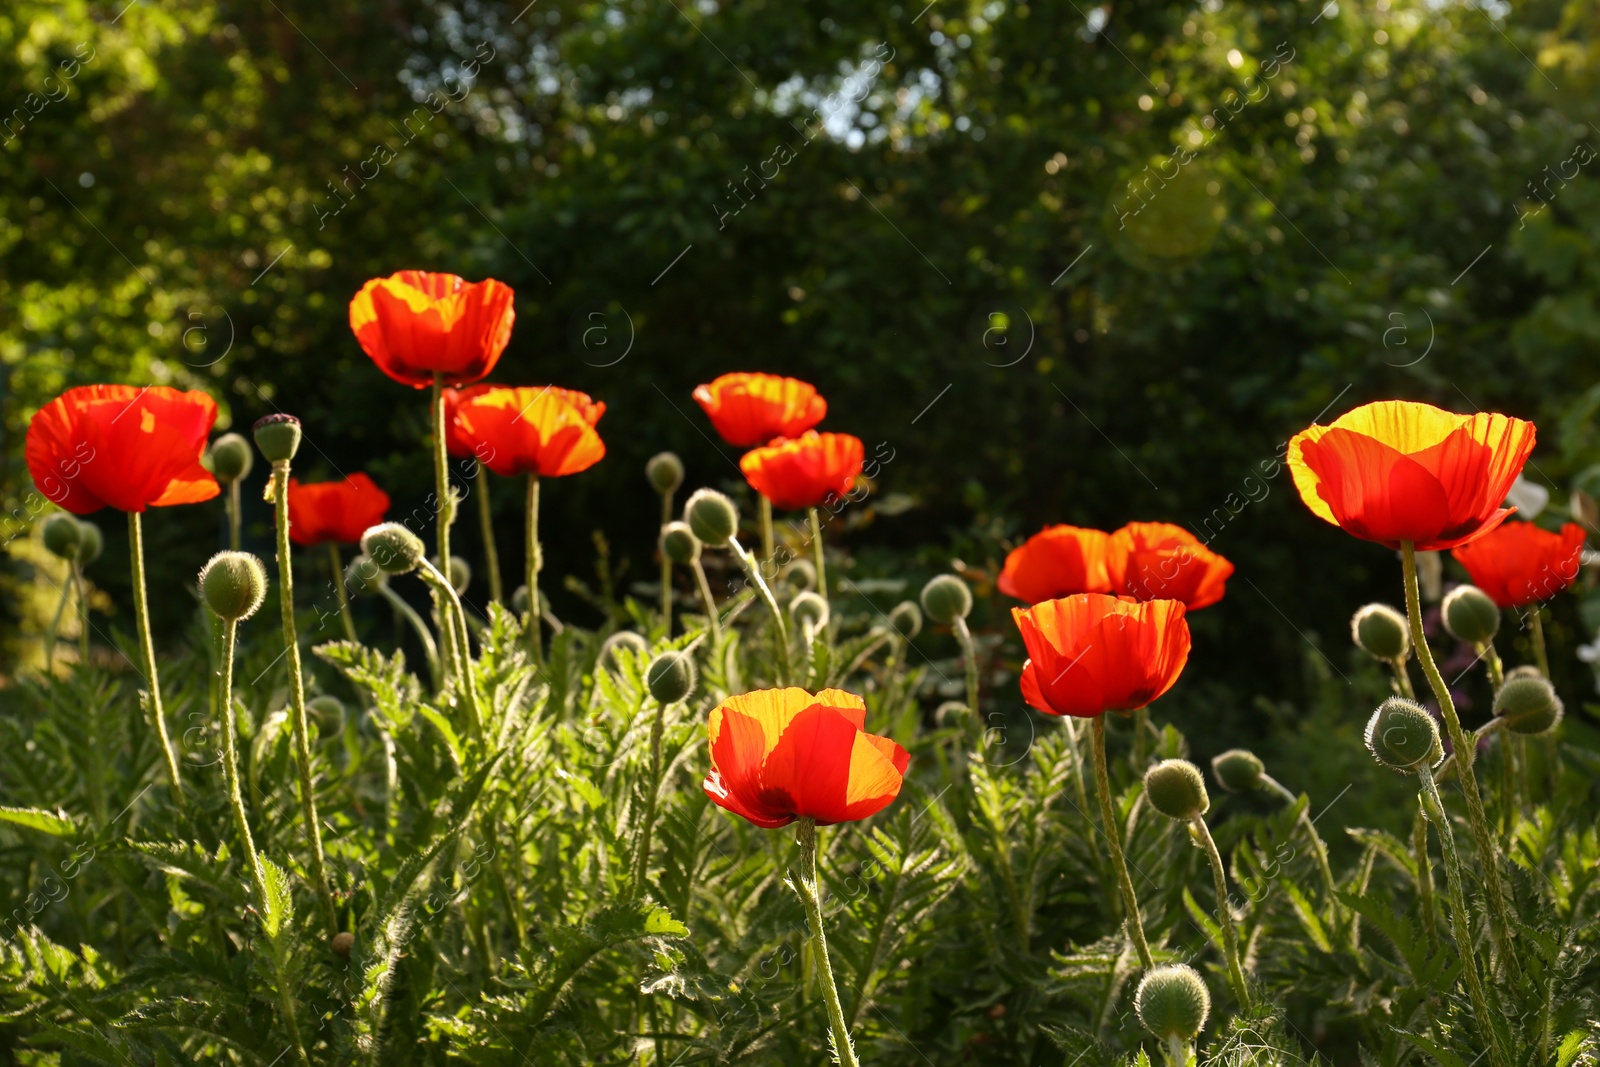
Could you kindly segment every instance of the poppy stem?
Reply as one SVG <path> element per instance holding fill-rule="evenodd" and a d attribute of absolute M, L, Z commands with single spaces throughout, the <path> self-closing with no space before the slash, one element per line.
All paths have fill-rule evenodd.
<path fill-rule="evenodd" d="M 1330 864 L 1326 847 L 1309 816 L 1307 809 L 1301 808 L 1298 821 L 1309 839 L 1323 879 L 1330 906 L 1337 909 L 1337 883 Z M 1292 806 L 1299 804 L 1299 796 L 1286 788 L 1269 774 L 1262 772 L 1260 782 Z"/>
<path fill-rule="evenodd" d="M 1505 1061 L 1479 974 L 1463 887 L 1462 869 L 1453 834 L 1432 771 L 1424 762 L 1418 772 L 1421 781 L 1423 811 L 1434 825 L 1440 839 L 1446 874 L 1452 930 L 1479 1031 L 1488 1039 L 1491 1067 L 1504 1067 Z"/>
<path fill-rule="evenodd" d="M 288 502 L 289 460 L 273 462 L 272 477 L 276 522 L 280 609 L 289 675 L 290 716 L 295 762 L 308 843 L 311 850 L 311 877 L 332 936 L 339 932 L 336 905 L 327 881 L 320 821 L 316 805 L 315 788 L 306 712 L 303 674 L 296 626 Z"/>
<path fill-rule="evenodd" d="M 691 563 L 705 610 L 713 649 L 720 643 L 720 620 L 719 611 L 703 567 L 698 557 Z"/>
<path fill-rule="evenodd" d="M 46 675 L 53 673 L 53 663 L 55 647 L 58 641 L 60 623 L 70 596 L 71 586 L 69 574 L 69 580 L 62 584 L 57 606 L 48 631 L 46 635 Z"/>
<path fill-rule="evenodd" d="M 232 680 L 235 656 L 237 620 L 221 619 L 221 658 L 218 674 L 220 689 L 218 713 L 222 721 L 223 735 L 223 761 L 226 785 L 235 826 L 246 856 L 252 883 L 259 905 L 264 908 L 268 893 L 260 857 L 255 847 L 240 786 L 237 750 L 237 739 Z"/>
<path fill-rule="evenodd" d="M 1413 830 L 1413 851 L 1416 868 L 1416 885 L 1428 946 L 1432 948 L 1436 939 L 1436 924 L 1434 902 L 1434 889 L 1428 845 L 1428 822 L 1425 809 L 1421 805 L 1414 819 Z"/>
<path fill-rule="evenodd" d="M 502 582 L 496 540 L 494 533 L 491 503 L 489 492 L 489 481 L 484 475 L 486 468 L 480 463 L 478 467 L 479 481 L 475 489 L 479 499 L 479 518 L 489 584 L 491 602 L 504 604 Z"/>
<path fill-rule="evenodd" d="M 436 528 L 437 554 L 442 566 L 448 566 L 451 557 L 450 542 L 450 528 L 454 519 L 454 501 L 449 483 L 445 405 L 441 372 L 434 372 L 432 388 L 433 447 L 436 482 L 436 496 L 438 511 Z"/>
<path fill-rule="evenodd" d="M 342 623 L 347 639 L 354 644 L 358 639 L 348 593 L 344 579 L 344 571 L 338 543 L 330 540 L 327 544 L 332 580 L 337 592 Z"/>
<path fill-rule="evenodd" d="M 1486 667 L 1492 687 L 1493 694 L 1497 695 L 1504 683 L 1503 664 L 1494 645 L 1492 640 L 1480 643 L 1477 649 L 1478 657 L 1486 661 Z"/>
<path fill-rule="evenodd" d="M 1415 691 L 1407 667 L 1407 661 L 1405 657 L 1401 657 L 1388 661 L 1393 673 L 1401 695 L 1409 699 L 1415 700 Z"/>
<path fill-rule="evenodd" d="M 81 563 L 75 559 L 72 563 L 72 578 L 75 587 L 80 620 L 79 647 L 79 661 L 80 669 L 88 663 L 90 647 L 90 607 L 87 597 L 85 580 Z"/>
<path fill-rule="evenodd" d="M 637 896 L 644 885 L 648 870 L 654 825 L 661 788 L 662 741 L 666 711 L 666 702 L 658 700 L 650 737 L 651 754 L 650 775 L 648 782 L 649 789 L 639 842 L 637 849 L 632 882 L 632 895 Z"/>
<path fill-rule="evenodd" d="M 1451 741 L 1459 779 L 1484 873 L 1484 884 L 1488 900 L 1491 932 L 1509 971 L 1515 975 L 1518 969 L 1515 954 L 1509 942 L 1511 924 L 1500 876 L 1498 850 L 1486 818 L 1473 766 L 1475 738 L 1468 738 L 1463 729 L 1448 688 L 1434 660 L 1423 629 L 1414 542 L 1404 541 L 1402 545 L 1403 569 L 1408 616 L 1412 639 L 1418 660 L 1440 706 Z M 1431 770 L 1426 777 L 1432 782 Z M 1441 826 L 1441 838 L 1446 830 Z"/>
<path fill-rule="evenodd" d="M 660 567 L 661 579 L 661 612 L 665 636 L 670 638 L 672 631 L 672 607 L 673 603 L 672 580 L 672 559 L 662 550 Z M 673 521 L 673 491 L 669 489 L 661 493 L 662 503 L 662 515 L 661 524 L 663 528 Z"/>
<path fill-rule="evenodd" d="M 528 475 L 526 510 L 526 582 L 528 594 L 528 621 L 527 625 L 532 661 L 536 667 L 542 666 L 542 613 L 538 585 L 538 579 L 542 564 L 542 551 L 539 536 L 539 475 L 535 472 Z"/>
<path fill-rule="evenodd" d="M 456 677 L 468 715 L 469 734 L 475 740 L 481 741 L 483 737 L 481 710 L 471 661 L 469 638 L 465 623 L 465 612 L 458 595 L 445 575 L 427 559 L 420 561 L 421 575 L 432 585 L 446 610 L 444 614 L 453 631 L 453 642 L 459 653 L 458 671 Z"/>
<path fill-rule="evenodd" d="M 778 632 L 778 643 L 782 673 L 779 682 L 784 685 L 790 684 L 793 672 L 790 647 L 784 617 L 769 586 L 761 575 L 761 567 L 748 551 L 739 544 L 736 537 L 730 537 L 728 541 L 729 546 L 745 569 L 771 613 Z"/>
<path fill-rule="evenodd" d="M 852 1044 L 830 962 L 821 909 L 820 888 L 816 872 L 817 850 L 814 819 L 802 817 L 796 823 L 799 852 L 799 872 L 792 882 L 806 911 L 815 967 L 822 990 L 832 1032 L 832 1045 L 835 1063 L 842 1067 L 860 1067 Z"/>
<path fill-rule="evenodd" d="M 229 494 L 227 502 L 227 515 L 229 526 L 229 544 L 230 550 L 239 551 L 241 543 L 241 494 L 240 479 L 236 478 L 229 482 Z"/>
<path fill-rule="evenodd" d="M 762 552 L 761 562 L 770 565 L 774 559 L 775 551 L 775 542 L 773 524 L 772 502 L 764 495 L 758 493 Z"/>
<path fill-rule="evenodd" d="M 1202 815 L 1196 814 L 1190 821 L 1194 836 L 1205 850 L 1211 867 L 1217 901 L 1217 916 L 1223 930 L 1229 976 L 1241 1006 L 1247 1013 L 1252 1006 L 1240 961 L 1238 938 L 1229 901 L 1225 869 L 1220 853 Z"/>
<path fill-rule="evenodd" d="M 1543 676 L 1548 679 L 1550 677 L 1549 664 L 1545 639 L 1542 623 L 1542 611 L 1539 605 L 1534 604 L 1528 612 L 1531 639 L 1536 665 Z"/>
<path fill-rule="evenodd" d="M 128 512 L 130 552 L 133 582 L 133 593 L 137 635 L 145 663 L 149 699 L 148 712 L 162 749 L 175 800 L 179 808 L 184 808 L 185 798 L 176 757 L 165 721 L 158 672 L 149 621 L 141 517 L 141 512 Z"/>
<path fill-rule="evenodd" d="M 1133 718 L 1134 735 L 1132 757 L 1132 764 L 1136 773 L 1142 774 L 1145 768 L 1146 760 L 1146 735 L 1149 729 L 1148 711 L 1145 707 L 1134 710 Z"/>
<path fill-rule="evenodd" d="M 810 530 L 814 554 L 814 563 L 817 581 L 817 590 L 825 602 L 829 600 L 824 547 L 818 509 L 811 506 L 809 513 Z"/>
<path fill-rule="evenodd" d="M 969 628 L 964 617 L 957 615 L 952 622 L 952 627 L 963 652 L 967 701 L 971 714 L 978 723 L 983 721 L 979 718 L 979 675 L 975 645 Z"/>
<path fill-rule="evenodd" d="M 1106 752 L 1104 714 L 1094 716 L 1092 730 L 1093 751 L 1099 807 L 1108 849 L 1125 907 L 1127 927 L 1143 967 L 1147 970 L 1153 966 L 1153 959 L 1144 934 L 1138 902 L 1122 850 L 1118 821 L 1113 808 Z"/>

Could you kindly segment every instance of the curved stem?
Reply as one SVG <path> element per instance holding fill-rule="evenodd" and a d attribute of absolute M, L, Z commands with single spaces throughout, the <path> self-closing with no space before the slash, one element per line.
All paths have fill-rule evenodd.
<path fill-rule="evenodd" d="M 229 546 L 231 550 L 236 551 L 240 550 L 241 542 L 241 487 L 239 479 L 234 479 L 229 484 L 229 493 L 227 503 L 227 515 L 229 526 Z"/>
<path fill-rule="evenodd" d="M 447 567 L 451 558 L 450 529 L 454 519 L 454 503 L 449 482 L 445 406 L 442 376 L 438 371 L 433 374 L 432 395 L 433 453 L 435 473 L 437 512 L 436 531 L 436 550 L 442 565 Z"/>
<path fill-rule="evenodd" d="M 1517 970 L 1517 962 L 1509 938 L 1512 927 L 1500 874 L 1498 848 L 1487 821 L 1473 766 L 1475 748 L 1463 729 L 1448 688 L 1434 660 L 1423 629 L 1414 542 L 1407 541 L 1402 543 L 1405 592 L 1412 639 L 1418 660 L 1440 706 L 1453 747 L 1462 793 L 1465 799 L 1470 825 L 1481 860 L 1492 934 L 1507 966 L 1514 974 Z"/>
<path fill-rule="evenodd" d="M 1223 929 L 1225 949 L 1230 977 L 1242 1007 L 1248 1012 L 1250 1008 L 1250 999 L 1240 960 L 1238 939 L 1228 898 L 1225 869 L 1220 853 L 1202 815 L 1197 814 L 1190 821 L 1196 837 L 1206 851 L 1212 871 L 1217 904 L 1217 917 Z"/>
<path fill-rule="evenodd" d="M 817 850 L 814 819 L 802 818 L 796 822 L 799 851 L 799 870 L 792 882 L 806 911 L 817 976 L 820 982 L 831 1027 L 834 1058 L 839 1067 L 860 1067 L 849 1033 L 831 966 L 822 918 L 819 884 L 816 871 Z"/>
<path fill-rule="evenodd" d="M 661 579 L 661 611 L 664 627 L 664 635 L 670 639 L 672 630 L 672 560 L 662 550 L 660 567 Z M 662 502 L 662 515 L 661 524 L 663 528 L 673 520 L 672 511 L 673 493 L 669 490 L 661 494 Z"/>
<path fill-rule="evenodd" d="M 1388 661 L 1399 688 L 1400 694 L 1408 699 L 1415 700 L 1415 693 L 1407 667 L 1407 657 L 1402 657 Z"/>
<path fill-rule="evenodd" d="M 443 687 L 443 680 L 438 649 L 431 632 L 419 614 L 385 582 L 380 587 L 380 592 L 391 604 L 395 611 L 409 622 L 422 643 L 436 690 Z"/>
<path fill-rule="evenodd" d="M 824 547 L 818 509 L 812 506 L 809 510 L 809 520 L 817 582 L 817 590 L 826 603 L 829 598 Z"/>
<path fill-rule="evenodd" d="M 783 615 L 770 588 L 762 577 L 760 565 L 738 542 L 736 537 L 730 537 L 728 544 L 745 569 L 769 609 L 777 629 L 781 671 L 780 684 L 789 685 L 793 674 L 792 660 L 787 631 Z"/>
<path fill-rule="evenodd" d="M 1536 604 L 1530 607 L 1529 614 L 1531 637 L 1536 664 L 1541 674 L 1546 678 L 1550 676 L 1548 656 L 1542 623 L 1542 610 L 1540 605 Z"/>
<path fill-rule="evenodd" d="M 775 542 L 773 524 L 773 515 L 771 502 L 766 496 L 758 494 L 759 504 L 761 542 L 762 552 L 760 563 L 771 565 L 775 552 Z"/>
<path fill-rule="evenodd" d="M 704 606 L 713 647 L 720 643 L 720 622 L 719 611 L 703 567 L 698 557 L 691 564 Z"/>
<path fill-rule="evenodd" d="M 532 661 L 535 667 L 542 667 L 542 611 L 538 587 L 539 574 L 542 567 L 542 553 L 538 530 L 539 518 L 539 475 L 531 472 L 528 477 L 525 517 L 525 527 L 526 583 L 528 595 L 528 618 L 527 629 Z"/>
<path fill-rule="evenodd" d="M 496 539 L 494 534 L 491 502 L 489 492 L 489 481 L 485 474 L 488 469 L 479 463 L 477 483 L 475 489 L 479 499 L 478 510 L 489 585 L 491 602 L 504 604 L 503 590 Z"/>
<path fill-rule="evenodd" d="M 458 669 L 456 678 L 468 715 L 469 732 L 473 739 L 481 741 L 483 737 L 483 721 L 472 664 L 465 622 L 465 612 L 457 594 L 444 574 L 425 558 L 420 564 L 423 576 L 433 587 L 446 611 L 446 617 L 454 631 L 454 641 L 459 653 Z"/>
<path fill-rule="evenodd" d="M 337 542 L 329 541 L 327 545 L 332 581 L 336 589 L 339 604 L 341 621 L 347 640 L 353 643 L 359 642 L 344 576 L 344 570 Z"/>
<path fill-rule="evenodd" d="M 952 627 L 963 652 L 967 701 L 971 715 L 975 718 L 979 717 L 979 677 L 975 644 L 964 617 L 958 616 L 953 619 Z"/>
<path fill-rule="evenodd" d="M 1420 807 L 1414 819 L 1413 830 L 1413 853 L 1417 871 L 1416 882 L 1422 918 L 1428 944 L 1432 948 L 1436 935 L 1436 925 L 1431 860 L 1429 855 L 1426 810 Z"/>
<path fill-rule="evenodd" d="M 1138 902 L 1127 868 L 1121 844 L 1119 827 L 1112 803 L 1105 743 L 1105 723 L 1103 714 L 1093 719 L 1092 736 L 1097 791 L 1101 817 L 1108 850 L 1123 899 L 1128 929 L 1144 969 L 1153 967 L 1153 959 L 1144 934 Z"/>
<path fill-rule="evenodd" d="M 1461 864 L 1456 848 L 1453 833 L 1431 770 L 1424 765 L 1419 771 L 1424 799 L 1424 809 L 1439 835 L 1446 873 L 1453 934 L 1459 954 L 1463 973 L 1479 1030 L 1488 1040 L 1491 1065 L 1502 1067 L 1506 1063 L 1492 1019 L 1479 974 L 1462 882 Z"/>
<path fill-rule="evenodd" d="M 177 761 L 165 720 L 157 666 L 150 628 L 143 547 L 141 516 L 140 512 L 128 512 L 129 536 L 137 635 L 144 658 L 149 697 L 149 714 L 163 752 L 174 797 L 179 808 L 184 807 L 185 799 Z"/>
<path fill-rule="evenodd" d="M 644 884 L 648 871 L 653 832 L 661 787 L 662 740 L 667 703 L 658 700 L 650 737 L 651 756 L 649 786 L 639 843 L 637 849 L 632 882 L 632 894 L 637 896 Z"/>
<path fill-rule="evenodd" d="M 1486 665 L 1493 692 L 1497 695 L 1504 683 L 1503 664 L 1492 640 L 1478 644 L 1476 651 L 1479 657 L 1486 660 Z"/>
<path fill-rule="evenodd" d="M 308 843 L 311 850 L 311 876 L 332 936 L 339 932 L 336 906 L 327 881 L 320 820 L 317 809 L 305 703 L 303 677 L 296 624 L 288 504 L 289 460 L 273 463 L 272 477 L 277 529 L 277 564 L 282 625 L 289 676 L 290 718 L 297 775 Z"/>

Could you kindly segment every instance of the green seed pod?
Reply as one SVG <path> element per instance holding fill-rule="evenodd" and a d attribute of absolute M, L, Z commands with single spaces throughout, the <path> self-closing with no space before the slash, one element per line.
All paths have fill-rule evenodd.
<path fill-rule="evenodd" d="M 267 580 L 263 565 L 257 557 L 244 552 L 224 551 L 213 556 L 199 574 L 199 585 L 204 599 L 210 609 L 220 618 L 227 621 L 237 621 L 248 618 L 260 607 L 265 595 Z"/>
<path fill-rule="evenodd" d="M 379 566 L 369 557 L 364 554 L 357 554 L 345 568 L 345 581 L 347 592 L 353 596 L 378 595 L 387 581 L 387 576 Z"/>
<path fill-rule="evenodd" d="M 464 558 L 452 555 L 448 574 L 452 587 L 458 595 L 464 593 L 471 582 L 472 572 L 470 565 Z M 437 556 L 433 556 L 428 559 L 436 569 L 443 571 L 439 566 Z"/>
<path fill-rule="evenodd" d="M 646 671 L 646 684 L 651 696 L 665 705 L 685 699 L 693 690 L 696 682 L 696 673 L 692 657 L 684 652 L 668 651 L 657 656 L 649 664 Z"/>
<path fill-rule="evenodd" d="M 1494 714 L 1504 720 L 1505 728 L 1515 733 L 1529 735 L 1543 734 L 1556 726 L 1563 716 L 1564 706 L 1548 680 L 1536 675 L 1507 678 L 1494 701 Z"/>
<path fill-rule="evenodd" d="M 321 736 L 335 736 L 343 731 L 346 713 L 345 704 L 338 698 L 328 694 L 322 694 L 308 701 L 306 707 L 316 725 Z"/>
<path fill-rule="evenodd" d="M 1155 967 L 1140 981 L 1135 1000 L 1136 1013 L 1146 1029 L 1162 1040 L 1176 1038 L 1185 1042 L 1193 1041 L 1203 1029 L 1210 1010 L 1209 993 L 1200 975 L 1188 965 L 1172 964 Z"/>
<path fill-rule="evenodd" d="M 78 519 L 79 535 L 78 560 L 81 566 L 85 567 L 94 562 L 101 555 L 104 545 L 102 533 L 97 525 L 86 520 Z"/>
<path fill-rule="evenodd" d="M 42 538 L 45 548 L 54 555 L 64 560 L 73 560 L 78 556 L 81 545 L 81 527 L 79 522 L 71 513 L 59 512 L 51 515 L 42 522 Z"/>
<path fill-rule="evenodd" d="M 645 638 L 636 632 L 623 630 L 613 633 L 602 643 L 597 658 L 597 666 L 616 671 L 620 666 L 618 654 L 624 651 L 638 655 L 645 653 L 649 646 Z"/>
<path fill-rule="evenodd" d="M 684 467 L 678 456 L 674 453 L 669 451 L 656 454 L 648 460 L 645 469 L 648 480 L 657 493 L 664 495 L 673 492 L 682 484 L 684 477 Z"/>
<path fill-rule="evenodd" d="M 922 611 L 914 601 L 902 601 L 889 611 L 888 616 L 889 622 L 896 632 L 908 640 L 913 638 L 919 633 L 923 623 Z"/>
<path fill-rule="evenodd" d="M 1442 605 L 1442 620 L 1447 631 L 1459 640 L 1474 646 L 1492 640 L 1500 626 L 1500 608 L 1483 590 L 1471 585 L 1462 585 L 1451 590 L 1444 598 Z"/>
<path fill-rule="evenodd" d="M 826 626 L 830 615 L 829 606 L 826 600 L 816 593 L 807 591 L 798 594 L 789 602 L 789 610 L 796 623 L 803 626 L 808 623 L 816 630 Z"/>
<path fill-rule="evenodd" d="M 1260 785 L 1264 770 L 1263 762 L 1250 751 L 1238 748 L 1225 751 L 1212 759 L 1213 776 L 1224 789 L 1230 792 L 1240 793 L 1252 791 Z"/>
<path fill-rule="evenodd" d="M 226 433 L 211 444 L 210 454 L 212 471 L 218 480 L 225 485 L 246 478 L 253 468 L 253 452 L 245 438 L 237 433 Z"/>
<path fill-rule="evenodd" d="M 406 574 L 417 569 L 426 555 L 422 540 L 400 523 L 383 523 L 368 529 L 362 536 L 361 546 L 364 554 L 388 575 Z"/>
<path fill-rule="evenodd" d="M 1435 765 L 1443 759 L 1443 753 L 1437 723 L 1425 709 L 1413 701 L 1394 696 L 1381 704 L 1369 721 L 1365 735 L 1366 744 L 1378 762 L 1402 773 L 1414 773 L 1422 767 Z"/>
<path fill-rule="evenodd" d="M 921 603 L 924 612 L 937 623 L 949 625 L 957 618 L 966 618 L 974 604 L 970 590 L 962 579 L 952 574 L 943 574 L 930 579 L 921 592 Z"/>
<path fill-rule="evenodd" d="M 736 536 L 739 518 L 737 509 L 733 501 L 724 494 L 710 489 L 698 489 L 691 495 L 685 505 L 684 519 L 696 536 L 706 545 L 713 547 L 724 547 Z"/>
<path fill-rule="evenodd" d="M 686 523 L 675 521 L 665 525 L 660 532 L 659 545 L 664 556 L 673 563 L 681 565 L 689 565 L 699 558 L 702 549 L 701 542 Z"/>
<path fill-rule="evenodd" d="M 273 463 L 292 461 L 300 444 L 302 433 L 300 421 L 295 416 L 279 413 L 263 417 L 254 424 L 253 433 L 256 444 L 266 458 Z"/>
<path fill-rule="evenodd" d="M 341 958 L 347 959 L 351 954 L 355 939 L 353 934 L 348 931 L 340 931 L 333 936 L 331 943 L 332 951 Z"/>
<path fill-rule="evenodd" d="M 1152 766 L 1147 770 L 1144 780 L 1146 796 L 1157 811 L 1171 819 L 1186 821 L 1209 810 L 1209 799 L 1200 769 L 1186 760 L 1168 758 Z"/>
<path fill-rule="evenodd" d="M 1388 662 L 1398 660 L 1409 654 L 1411 647 L 1408 621 L 1401 612 L 1387 604 L 1373 603 L 1360 608 L 1352 618 L 1351 630 L 1354 643 L 1377 660 Z"/>

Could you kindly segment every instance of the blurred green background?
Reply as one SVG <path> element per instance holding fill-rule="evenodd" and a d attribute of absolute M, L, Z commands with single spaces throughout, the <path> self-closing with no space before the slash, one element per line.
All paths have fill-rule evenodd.
<path fill-rule="evenodd" d="M 223 404 L 222 430 L 283 409 L 305 421 L 302 478 L 366 469 L 407 515 L 431 490 L 424 395 L 383 378 L 352 340 L 347 301 L 366 278 L 410 267 L 500 278 L 516 289 L 517 328 L 493 381 L 578 387 L 605 401 L 606 461 L 546 489 L 547 573 L 594 576 L 596 530 L 605 534 L 620 587 L 651 578 L 657 508 L 641 466 L 658 449 L 679 451 L 695 484 L 744 489 L 734 461 L 689 397 L 693 386 L 729 369 L 786 372 L 816 383 L 831 403 L 825 426 L 893 450 L 870 497 L 829 530 L 848 577 L 921 580 L 956 557 L 983 592 L 1009 546 L 1049 521 L 1114 528 L 1133 518 L 1183 523 L 1239 566 L 1224 602 L 1195 616 L 1196 654 L 1170 704 L 1192 736 L 1236 734 L 1303 711 L 1323 681 L 1348 694 L 1355 722 L 1373 676 L 1350 654 L 1346 620 L 1360 602 L 1399 597 L 1397 561 L 1311 517 L 1275 460 L 1292 432 L 1369 400 L 1404 396 L 1463 411 L 1493 408 L 1538 421 L 1541 443 L 1528 472 L 1564 505 L 1571 480 L 1600 457 L 1592 415 L 1599 400 L 1600 8 L 1584 0 L 1500 4 L 1371 0 L 1355 3 L 823 2 L 663 0 L 489 4 L 19 0 L 0 12 L 0 499 L 14 518 L 30 514 L 22 439 L 32 410 L 67 386 L 106 380 L 206 388 Z M 192 575 L 222 538 L 221 504 L 154 511 L 147 520 L 158 627 L 170 640 L 190 623 Z M 11 522 L 4 604 L 7 670 L 16 670 L 54 601 L 22 522 Z M 102 512 L 108 552 L 92 572 L 113 626 L 131 629 L 121 516 Z M 1594 679 L 1569 653 L 1587 636 L 1573 597 L 1555 606 L 1556 681 L 1576 704 Z M 507 569 L 519 568 L 520 493 L 502 483 L 495 499 Z M 260 464 L 247 489 L 250 546 L 269 555 Z M 983 627 L 1011 641 L 1004 599 L 994 594 L 979 607 Z M 552 581 L 557 611 L 590 625 L 599 614 Z M 456 539 L 473 559 L 479 543 L 470 506 Z"/>

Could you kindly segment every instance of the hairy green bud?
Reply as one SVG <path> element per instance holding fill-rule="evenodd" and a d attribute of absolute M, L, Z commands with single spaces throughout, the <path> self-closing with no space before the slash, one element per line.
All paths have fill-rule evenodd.
<path fill-rule="evenodd" d="M 1262 761 L 1250 751 L 1236 748 L 1223 752 L 1212 759 L 1212 773 L 1220 786 L 1230 792 L 1240 793 L 1252 791 L 1259 786 L 1265 770 Z"/>
<path fill-rule="evenodd" d="M 1192 763 L 1181 759 L 1168 759 L 1155 764 L 1147 770 L 1144 780 L 1146 796 L 1157 811 L 1170 818 L 1185 821 L 1204 814 L 1209 808 L 1209 799 L 1200 769 Z"/>
<path fill-rule="evenodd" d="M 1423 767 L 1437 764 L 1444 757 L 1437 722 L 1421 705 L 1405 698 L 1393 697 L 1381 704 L 1370 719 L 1365 732 L 1365 742 L 1377 761 L 1401 773 L 1415 773 Z"/>
<path fill-rule="evenodd" d="M 943 574 L 930 579 L 921 592 L 922 608 L 935 622 L 948 625 L 958 618 L 965 618 L 971 610 L 973 603 L 971 591 L 961 578 L 953 574 Z"/>
<path fill-rule="evenodd" d="M 1462 585 L 1453 589 L 1444 597 L 1441 610 L 1443 623 L 1447 631 L 1459 640 L 1474 646 L 1490 641 L 1497 632 L 1501 621 L 1499 606 L 1482 590 L 1472 585 Z"/>
<path fill-rule="evenodd" d="M 1135 1008 L 1140 1021 L 1152 1034 L 1163 1040 L 1175 1038 L 1185 1042 L 1193 1041 L 1203 1029 L 1210 1011 L 1210 996 L 1203 980 L 1193 968 L 1179 963 L 1154 967 L 1140 982 L 1135 999 Z"/>
<path fill-rule="evenodd" d="M 213 556 L 199 573 L 199 584 L 202 595 L 210 610 L 220 618 L 227 621 L 238 621 L 250 617 L 260 606 L 265 596 L 267 581 L 265 570 L 260 560 L 252 554 L 225 550 Z"/>
<path fill-rule="evenodd" d="M 648 480 L 657 493 L 664 495 L 673 492 L 682 484 L 684 477 L 684 468 L 679 456 L 669 451 L 665 451 L 652 456 L 647 462 L 645 470 Z"/>
<path fill-rule="evenodd" d="M 660 532 L 659 545 L 664 556 L 673 563 L 681 565 L 689 565 L 699 558 L 702 548 L 701 542 L 685 522 L 675 521 L 664 526 Z"/>
<path fill-rule="evenodd" d="M 644 637 L 633 631 L 622 630 L 612 634 L 602 643 L 596 660 L 600 666 L 613 670 L 617 669 L 619 665 L 618 654 L 624 651 L 638 655 L 647 651 L 649 646 Z"/>
<path fill-rule="evenodd" d="M 218 481 L 226 485 L 247 477 L 253 468 L 253 453 L 247 440 L 239 433 L 227 433 L 218 438 L 210 447 L 211 468 Z"/>
<path fill-rule="evenodd" d="M 98 526 L 86 520 L 78 519 L 79 535 L 78 560 L 81 566 L 86 566 L 98 559 L 104 548 L 103 536 Z"/>
<path fill-rule="evenodd" d="M 1564 705 L 1547 679 L 1536 674 L 1506 679 L 1494 701 L 1494 714 L 1504 720 L 1505 728 L 1515 733 L 1528 735 L 1542 734 L 1554 728 L 1560 721 L 1564 712 Z"/>
<path fill-rule="evenodd" d="M 1401 612 L 1385 603 L 1371 603 L 1359 609 L 1353 616 L 1351 625 L 1352 639 L 1357 646 L 1378 660 L 1389 662 L 1402 659 L 1410 653 L 1411 645 L 1408 621 Z"/>
<path fill-rule="evenodd" d="M 830 615 L 828 602 L 816 592 L 805 591 L 798 594 L 790 601 L 789 610 L 795 621 L 803 626 L 808 623 L 816 630 L 826 626 Z"/>
<path fill-rule="evenodd" d="M 657 656 L 648 665 L 645 678 L 648 690 L 654 698 L 664 704 L 668 704 L 685 699 L 693 690 L 696 682 L 696 673 L 693 660 L 689 654 L 679 651 L 668 651 Z"/>
<path fill-rule="evenodd" d="M 363 534 L 361 544 L 363 553 L 388 575 L 399 575 L 409 573 L 417 569 L 425 557 L 425 547 L 421 539 L 404 526 L 397 523 L 384 523 L 370 528 Z"/>
<path fill-rule="evenodd" d="M 706 545 L 713 547 L 724 547 L 736 536 L 739 518 L 737 508 L 732 500 L 726 495 L 711 489 L 698 489 L 691 495 L 685 505 L 684 519 L 695 535 Z"/>
<path fill-rule="evenodd" d="M 272 463 L 291 461 L 298 450 L 302 435 L 300 420 L 291 415 L 278 413 L 263 417 L 254 424 L 253 435 L 257 446 L 265 457 Z"/>
<path fill-rule="evenodd" d="M 922 611 L 914 601 L 901 601 L 888 612 L 888 620 L 891 627 L 901 636 L 909 640 L 919 633 L 923 623 Z"/>
<path fill-rule="evenodd" d="M 79 521 L 71 513 L 59 512 L 48 516 L 42 523 L 42 538 L 45 548 L 54 555 L 64 560 L 73 561 L 79 554 L 81 542 L 81 527 Z"/>

